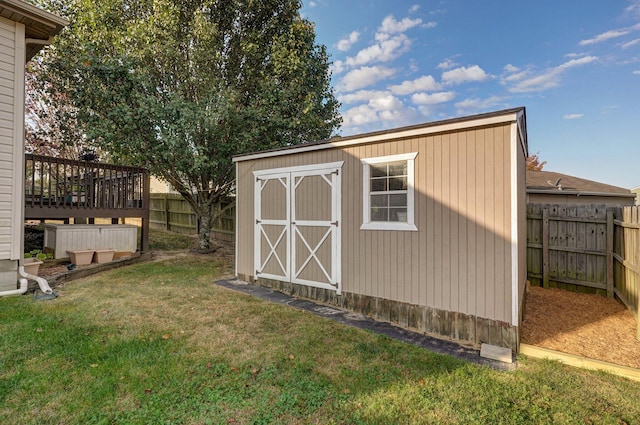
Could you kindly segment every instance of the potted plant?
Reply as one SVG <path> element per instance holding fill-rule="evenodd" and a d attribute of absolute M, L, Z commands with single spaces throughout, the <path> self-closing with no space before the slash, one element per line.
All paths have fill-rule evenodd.
<path fill-rule="evenodd" d="M 24 254 L 23 266 L 26 273 L 32 275 L 37 276 L 38 274 L 39 268 L 45 259 L 52 258 L 52 255 L 43 253 L 41 250 L 37 249 Z"/>

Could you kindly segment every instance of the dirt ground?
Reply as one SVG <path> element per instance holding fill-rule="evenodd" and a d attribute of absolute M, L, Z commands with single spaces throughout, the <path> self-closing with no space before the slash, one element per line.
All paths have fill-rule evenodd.
<path fill-rule="evenodd" d="M 640 369 L 640 341 L 636 338 L 637 328 L 636 321 L 632 314 L 620 301 L 597 295 L 576 293 L 554 288 L 545 289 L 538 287 L 532 287 L 527 297 L 521 340 L 523 343 L 635 368 Z"/>

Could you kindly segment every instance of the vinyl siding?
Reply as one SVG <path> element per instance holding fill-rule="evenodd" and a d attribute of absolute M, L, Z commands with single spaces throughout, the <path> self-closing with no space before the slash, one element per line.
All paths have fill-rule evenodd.
<path fill-rule="evenodd" d="M 16 149 L 21 149 L 22 145 L 17 147 L 14 141 L 15 109 L 15 80 L 16 26 L 12 21 L 0 18 L 0 216 L 4 218 L 0 220 L 0 259 L 16 259 L 12 247 L 12 238 L 15 233 L 15 220 L 11 219 L 15 209 L 14 203 L 15 196 L 14 179 L 17 174 L 15 161 Z"/>
<path fill-rule="evenodd" d="M 452 311 L 511 323 L 511 157 L 510 147 L 511 123 L 492 126 L 330 149 L 237 162 L 238 182 L 237 273 L 253 276 L 254 204 L 253 171 L 265 169 L 344 161 L 342 172 L 342 291 Z M 392 231 L 362 230 L 362 158 L 417 152 L 415 163 L 415 221 L 418 231 Z"/>

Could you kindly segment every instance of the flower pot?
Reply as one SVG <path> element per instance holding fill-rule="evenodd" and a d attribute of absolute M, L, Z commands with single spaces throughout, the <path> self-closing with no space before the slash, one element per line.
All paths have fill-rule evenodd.
<path fill-rule="evenodd" d="M 93 258 L 94 250 L 72 250 L 66 252 L 69 254 L 70 260 L 72 263 L 78 266 L 88 265 L 91 264 Z"/>
<path fill-rule="evenodd" d="M 38 274 L 39 268 L 41 264 L 43 264 L 44 263 L 36 258 L 27 258 L 23 260 L 23 266 L 26 273 L 32 275 L 37 276 Z"/>
<path fill-rule="evenodd" d="M 112 261 L 115 253 L 115 250 L 111 249 L 106 249 L 108 250 L 96 250 L 94 254 L 94 261 L 99 264 L 103 263 L 107 263 Z"/>

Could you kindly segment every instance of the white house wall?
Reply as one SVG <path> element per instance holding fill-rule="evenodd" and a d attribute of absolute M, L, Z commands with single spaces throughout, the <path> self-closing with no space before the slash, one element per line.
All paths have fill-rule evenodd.
<path fill-rule="evenodd" d="M 0 260 L 16 260 L 20 258 L 22 246 L 23 200 L 23 182 L 24 150 L 23 143 L 24 121 L 24 25 L 0 17 Z"/>

